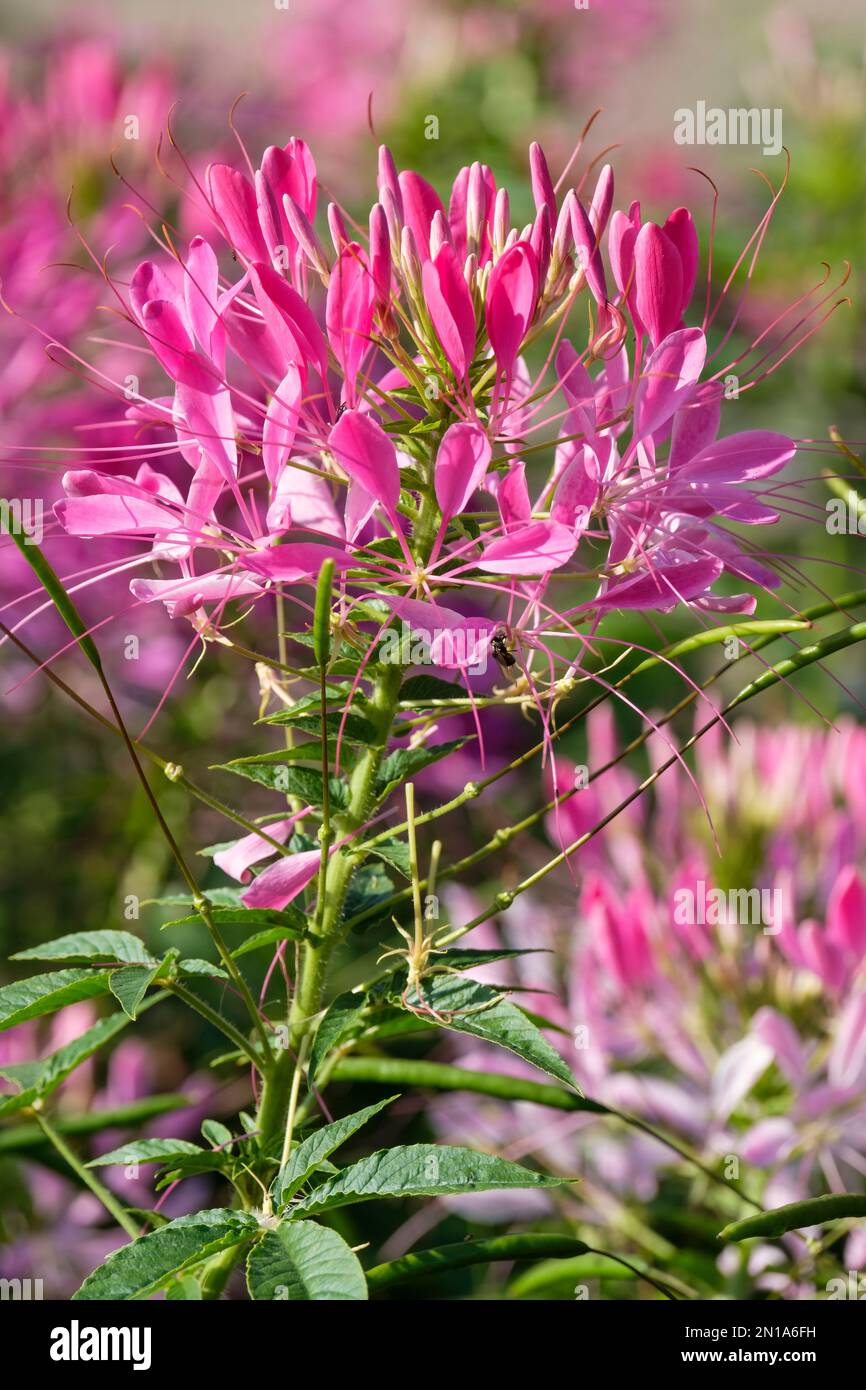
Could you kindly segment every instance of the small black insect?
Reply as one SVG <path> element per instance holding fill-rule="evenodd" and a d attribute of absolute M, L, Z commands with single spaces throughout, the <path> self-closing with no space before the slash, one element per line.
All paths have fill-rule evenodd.
<path fill-rule="evenodd" d="M 503 630 L 495 634 L 492 640 L 491 647 L 494 656 L 502 671 L 507 672 L 516 665 L 516 659 L 507 645 L 507 635 Z"/>

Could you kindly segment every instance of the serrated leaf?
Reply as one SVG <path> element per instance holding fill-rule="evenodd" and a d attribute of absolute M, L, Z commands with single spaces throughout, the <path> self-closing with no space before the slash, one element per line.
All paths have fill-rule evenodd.
<path fill-rule="evenodd" d="M 179 1155 L 197 1155 L 205 1152 L 199 1145 L 182 1139 L 162 1138 L 149 1138 L 127 1143 L 89 1161 L 86 1166 L 91 1167 L 140 1163 L 162 1162 Z"/>
<path fill-rule="evenodd" d="M 397 1099 L 395 1095 L 334 1122 L 325 1125 L 305 1139 L 295 1148 L 274 1182 L 274 1199 L 281 1204 L 287 1202 L 318 1168 L 320 1164 L 339 1148 L 374 1116 Z"/>
<path fill-rule="evenodd" d="M 239 905 L 212 909 L 211 916 L 214 923 L 217 927 L 271 928 L 280 927 L 287 936 L 299 939 L 304 935 L 306 920 L 302 913 L 290 905 L 281 911 L 269 909 L 248 909 Z M 202 924 L 198 913 L 162 924 L 161 930 Z"/>
<path fill-rule="evenodd" d="M 299 1213 L 319 1213 L 356 1202 L 388 1197 L 419 1197 L 520 1188 L 546 1188 L 560 1185 L 565 1180 L 542 1174 L 496 1156 L 453 1146 L 430 1144 L 414 1144 L 380 1151 L 343 1170 L 338 1176 L 327 1180 L 297 1202 L 292 1211 Z"/>
<path fill-rule="evenodd" d="M 222 1209 L 212 1209 L 179 1218 L 114 1251 L 101 1266 L 90 1275 L 72 1297 L 77 1301 L 139 1300 L 163 1288 L 171 1278 L 223 1250 L 252 1238 L 260 1228 L 254 1216 L 247 1213 Z"/>
<path fill-rule="evenodd" d="M 362 866 L 353 874 L 344 903 L 344 911 L 347 918 L 351 918 L 391 897 L 395 889 L 395 883 L 379 865 L 367 864 Z"/>
<path fill-rule="evenodd" d="M 154 958 L 139 938 L 129 932 L 109 930 L 72 933 L 16 953 L 11 960 L 42 960 L 78 962 L 99 962 L 154 963 Z"/>
<path fill-rule="evenodd" d="M 129 965 L 113 970 L 109 978 L 109 985 L 111 992 L 119 1001 L 123 1009 L 131 1019 L 136 1020 L 138 1010 L 148 989 L 162 968 L 162 963 L 158 962 L 149 967 L 145 965 Z"/>
<path fill-rule="evenodd" d="M 376 778 L 375 793 L 378 798 L 383 798 L 406 780 L 429 766 L 461 748 L 471 740 L 467 737 L 426 747 L 402 748 L 394 751 L 383 760 Z"/>
<path fill-rule="evenodd" d="M 274 791 L 300 798 L 306 805 L 321 806 L 323 798 L 323 781 L 321 772 L 316 769 L 289 765 L 283 757 L 271 762 L 261 759 L 235 760 L 223 765 L 217 765 L 213 770 L 224 771 L 236 774 Z M 329 786 L 332 806 L 339 810 L 348 805 L 348 786 L 342 778 L 329 777 Z"/>
<path fill-rule="evenodd" d="M 550 953 L 549 948 L 534 948 L 512 949 L 505 948 L 481 949 L 463 949 L 456 948 L 446 950 L 435 958 L 435 963 L 462 971 L 488 965 L 503 960 L 540 953 Z"/>
<path fill-rule="evenodd" d="M 370 721 L 352 711 L 345 715 L 336 710 L 328 710 L 325 716 L 325 726 L 329 735 L 338 736 L 342 730 L 342 737 L 344 741 L 367 743 L 376 737 L 376 729 Z M 319 708 L 299 711 L 293 707 L 276 712 L 260 722 L 272 725 L 295 728 L 313 736 L 320 733 L 322 721 Z"/>
<path fill-rule="evenodd" d="M 247 1265 L 247 1278 L 250 1294 L 253 1300 L 324 1301 L 363 1301 L 368 1297 L 365 1277 L 359 1259 L 336 1231 L 309 1221 L 285 1223 L 273 1232 L 268 1232 L 249 1254 Z"/>
<path fill-rule="evenodd" d="M 460 976 L 444 974 L 430 976 L 421 983 L 423 997 L 419 998 L 417 991 L 409 991 L 407 1002 L 422 1011 L 432 1024 L 476 1037 L 503 1047 L 579 1092 L 577 1082 L 569 1067 L 526 1014 L 503 998 L 495 988 Z"/>
<path fill-rule="evenodd" d="M 467 691 L 462 686 L 445 681 L 435 675 L 419 674 L 408 678 L 401 687 L 399 693 L 399 700 L 420 704 L 433 700 L 459 700 L 465 702 L 468 698 Z"/>
<path fill-rule="evenodd" d="M 381 859 L 407 878 L 411 878 L 411 863 L 408 842 L 403 840 L 396 839 L 380 842 L 370 849 L 369 853 Z"/>
<path fill-rule="evenodd" d="M 228 974 L 221 966 L 203 959 L 193 958 L 187 958 L 178 962 L 178 970 L 182 975 L 191 976 L 201 976 L 218 979 L 229 979 Z"/>
<path fill-rule="evenodd" d="M 53 1013 L 65 1006 L 108 992 L 110 975 L 108 971 L 96 971 L 76 968 L 47 973 L 0 988 L 0 1032 L 27 1020 Z"/>
<path fill-rule="evenodd" d="M 344 1040 L 350 1036 L 359 1025 L 366 1002 L 363 995 L 345 992 L 335 998 L 328 1007 L 320 1022 L 316 1032 L 310 1056 L 309 1067 L 309 1080 L 313 1081 L 327 1055 Z"/>

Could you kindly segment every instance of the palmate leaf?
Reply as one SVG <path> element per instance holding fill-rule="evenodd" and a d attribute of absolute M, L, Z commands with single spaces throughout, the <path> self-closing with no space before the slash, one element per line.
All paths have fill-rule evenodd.
<path fill-rule="evenodd" d="M 160 1290 L 179 1272 L 188 1270 L 218 1252 L 253 1238 L 260 1229 L 255 1217 L 248 1213 L 224 1209 L 212 1209 L 179 1218 L 114 1251 L 102 1265 L 89 1276 L 73 1296 L 77 1301 L 138 1300 Z"/>
<path fill-rule="evenodd" d="M 0 1116 L 13 1113 L 52 1093 L 76 1067 L 85 1061 L 127 1026 L 130 1020 L 126 1014 L 120 1012 L 100 1020 L 83 1034 L 41 1061 L 0 1068 L 0 1074 L 24 1087 L 18 1095 L 0 1099 Z"/>
<path fill-rule="evenodd" d="M 247 1278 L 250 1295 L 255 1300 L 360 1301 L 368 1299 L 366 1281 L 359 1259 L 337 1232 L 310 1221 L 283 1223 L 275 1232 L 268 1232 L 250 1253 L 247 1263 Z"/>
<path fill-rule="evenodd" d="M 189 1140 L 152 1138 L 129 1142 L 90 1161 L 86 1166 L 90 1167 L 139 1163 L 163 1162 L 180 1155 L 199 1155 L 208 1152 Z"/>
<path fill-rule="evenodd" d="M 287 1202 L 329 1156 L 339 1148 L 374 1116 L 397 1099 L 395 1095 L 322 1127 L 301 1142 L 292 1153 L 275 1181 L 274 1190 L 275 1199 L 281 1204 Z"/>
<path fill-rule="evenodd" d="M 22 1022 L 52 1013 L 68 1005 L 109 992 L 111 972 L 74 968 L 44 974 L 0 988 L 0 1032 Z"/>
<path fill-rule="evenodd" d="M 322 1183 L 295 1204 L 292 1213 L 303 1214 L 319 1213 L 358 1202 L 387 1197 L 423 1197 L 520 1188 L 546 1188 L 561 1185 L 564 1179 L 548 1176 L 496 1156 L 458 1147 L 432 1144 L 416 1144 L 376 1152 Z"/>
<path fill-rule="evenodd" d="M 84 963 L 121 962 L 154 964 L 154 958 L 139 937 L 127 932 L 111 930 L 97 930 L 69 934 L 16 953 L 11 960 L 45 960 Z"/>
<path fill-rule="evenodd" d="M 407 1003 L 424 1012 L 423 1016 L 434 1025 L 470 1035 L 503 1047 L 579 1092 L 578 1084 L 569 1067 L 531 1019 L 517 1007 L 505 1000 L 495 988 L 458 975 L 441 974 L 428 976 L 421 984 L 421 997 L 415 989 L 407 993 Z"/>

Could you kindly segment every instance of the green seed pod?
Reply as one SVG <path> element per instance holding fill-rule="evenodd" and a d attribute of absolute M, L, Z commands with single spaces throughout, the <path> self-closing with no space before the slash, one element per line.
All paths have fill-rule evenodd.
<path fill-rule="evenodd" d="M 830 1194 L 785 1205 L 773 1210 L 756 1215 L 728 1225 L 720 1233 L 720 1239 L 736 1241 L 757 1237 L 777 1238 L 789 1232 L 835 1220 L 854 1217 L 866 1217 L 866 1196 L 855 1194 Z"/>
<path fill-rule="evenodd" d="M 330 658 L 331 641 L 330 618 L 332 591 L 335 565 L 332 558 L 328 558 L 323 563 L 317 584 L 313 624 L 313 648 L 317 663 L 322 668 L 326 667 Z"/>

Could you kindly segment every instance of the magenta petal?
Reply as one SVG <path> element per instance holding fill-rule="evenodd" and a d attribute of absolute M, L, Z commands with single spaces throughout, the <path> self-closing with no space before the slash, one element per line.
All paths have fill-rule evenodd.
<path fill-rule="evenodd" d="M 866 952 L 866 886 L 855 868 L 850 864 L 840 871 L 832 889 L 828 903 L 826 917 L 828 938 L 845 950 L 858 962 Z"/>
<path fill-rule="evenodd" d="M 297 429 L 303 395 L 303 385 L 299 369 L 294 365 L 290 365 L 285 376 L 276 389 L 268 406 L 262 432 L 262 457 L 268 478 L 272 485 L 277 482 L 283 463 L 292 449 Z"/>
<path fill-rule="evenodd" d="M 486 319 L 488 334 L 498 366 L 508 379 L 512 376 L 517 356 L 534 316 L 538 290 L 538 276 L 536 256 L 527 242 L 516 242 L 496 263 L 490 276 L 486 305 Z"/>
<path fill-rule="evenodd" d="M 343 370 L 346 400 L 352 405 L 357 398 L 357 379 L 363 362 L 372 347 L 370 339 L 376 295 L 373 278 L 366 261 L 366 254 L 358 243 L 352 242 L 344 247 L 330 275 L 326 305 L 326 325 L 330 344 Z"/>
<path fill-rule="evenodd" d="M 578 265 L 584 272 L 587 283 L 597 303 L 604 304 L 607 300 L 607 290 L 602 259 L 597 235 L 587 214 L 579 200 L 575 197 L 571 204 L 572 233 L 574 240 Z"/>
<path fill-rule="evenodd" d="M 268 824 L 265 828 L 270 840 L 263 839 L 261 835 L 252 833 L 241 838 L 228 847 L 214 854 L 213 861 L 223 872 L 241 882 L 249 882 L 249 870 L 251 866 L 272 855 L 275 851 L 271 841 L 276 840 L 282 845 L 288 839 L 296 822 L 310 813 L 313 808 L 308 806 L 286 819 Z"/>
<path fill-rule="evenodd" d="M 176 531 L 181 524 L 178 515 L 164 507 L 140 497 L 108 493 L 77 497 L 70 497 L 55 503 L 54 511 L 60 523 L 69 534 L 84 537 L 103 535 L 124 535 L 137 532 L 159 535 Z"/>
<path fill-rule="evenodd" d="M 469 499 L 483 481 L 492 453 L 490 442 L 482 429 L 475 425 L 457 423 L 448 428 L 438 449 L 435 465 L 435 489 L 444 524 L 462 511 Z"/>
<path fill-rule="evenodd" d="M 641 438 L 654 433 L 687 403 L 703 368 L 706 356 L 706 340 L 700 329 L 685 329 L 672 332 L 653 352 L 643 371 L 636 395 L 634 411 L 634 438 Z"/>
<path fill-rule="evenodd" d="M 536 575 L 548 573 L 559 568 L 569 560 L 576 549 L 577 542 L 570 528 L 556 521 L 538 521 L 514 531 L 486 545 L 477 566 L 486 572 L 509 575 Z"/>
<path fill-rule="evenodd" d="M 389 512 L 393 513 L 399 500 L 400 486 L 399 466 L 394 445 L 382 428 L 369 415 L 350 409 L 344 413 L 331 431 L 329 445 L 343 471 L 382 505 Z"/>
<path fill-rule="evenodd" d="M 403 207 L 405 224 L 411 229 L 422 261 L 430 258 L 430 232 L 434 216 L 438 210 L 445 217 L 445 209 L 438 195 L 429 183 L 414 171 L 404 171 L 399 174 L 399 186 Z"/>
<path fill-rule="evenodd" d="M 283 857 L 264 870 L 241 895 L 241 901 L 249 908 L 282 910 L 317 876 L 321 855 L 319 849 Z"/>
<path fill-rule="evenodd" d="M 325 559 L 333 559 L 337 570 L 346 568 L 353 562 L 345 550 L 312 542 L 299 542 L 280 545 L 256 552 L 244 552 L 238 561 L 247 569 L 273 579 L 292 582 L 313 578 L 317 576 Z"/>
<path fill-rule="evenodd" d="M 453 249 L 446 243 L 441 247 L 433 261 L 425 262 L 422 268 L 422 283 L 425 300 L 436 335 L 455 376 L 462 381 L 474 359 L 477 333 L 475 313 L 470 292 Z"/>
<path fill-rule="evenodd" d="M 729 436 L 712 443 L 679 470 L 678 477 L 704 482 L 729 484 L 759 479 L 777 472 L 793 457 L 797 447 L 789 438 L 769 431 L 753 430 Z"/>
<path fill-rule="evenodd" d="M 671 471 L 675 471 L 713 443 L 717 436 L 721 415 L 723 388 L 720 382 L 709 382 L 696 390 L 691 401 L 674 416 L 671 434 L 671 440 L 668 464 Z"/>
<path fill-rule="evenodd" d="M 646 223 L 637 235 L 634 248 L 636 295 L 636 306 L 654 347 L 677 328 L 682 318 L 683 274 L 679 252 L 661 228 L 654 223 Z"/>
<path fill-rule="evenodd" d="M 207 602 L 226 602 L 232 599 L 257 595 L 262 592 L 261 585 L 248 575 L 214 573 L 198 577 L 163 580 L 133 579 L 130 584 L 130 590 L 134 597 L 141 602 L 162 601 L 171 618 L 188 616 Z"/>
<path fill-rule="evenodd" d="M 832 1085 L 844 1088 L 852 1087 L 860 1082 L 866 1063 L 866 992 L 861 990 L 852 994 L 845 1005 L 837 1021 L 835 1038 L 828 1062 L 828 1076 Z"/>
<path fill-rule="evenodd" d="M 675 247 L 680 257 L 682 274 L 682 289 L 680 305 L 680 317 L 684 313 L 690 302 L 694 289 L 699 263 L 699 240 L 692 216 L 687 209 L 680 207 L 673 211 L 664 224 L 663 232 Z"/>
<path fill-rule="evenodd" d="M 247 261 L 261 261 L 267 259 L 267 252 L 259 224 L 255 192 L 252 183 L 240 172 L 225 164 L 216 163 L 210 165 L 206 174 L 206 185 L 212 204 L 230 245 Z"/>

